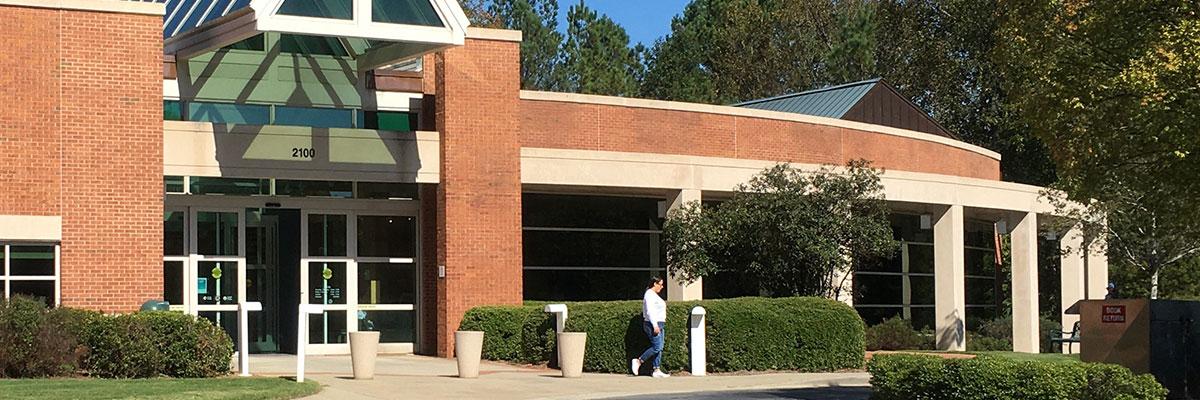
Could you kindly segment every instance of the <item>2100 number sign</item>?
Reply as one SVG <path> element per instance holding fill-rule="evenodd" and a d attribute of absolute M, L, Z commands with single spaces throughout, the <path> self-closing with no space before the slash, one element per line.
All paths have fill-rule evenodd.
<path fill-rule="evenodd" d="M 315 150 L 311 148 L 292 148 L 292 158 L 315 158 Z"/>

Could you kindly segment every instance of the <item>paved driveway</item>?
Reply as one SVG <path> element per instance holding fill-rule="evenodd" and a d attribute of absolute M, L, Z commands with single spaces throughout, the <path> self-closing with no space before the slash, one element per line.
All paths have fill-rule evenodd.
<path fill-rule="evenodd" d="M 645 395 L 611 398 L 606 400 L 707 400 L 730 399 L 757 400 L 864 400 L 870 399 L 871 389 L 867 387 L 829 387 L 825 388 L 809 388 L 787 389 L 721 391 L 673 394 L 663 394 Z"/>

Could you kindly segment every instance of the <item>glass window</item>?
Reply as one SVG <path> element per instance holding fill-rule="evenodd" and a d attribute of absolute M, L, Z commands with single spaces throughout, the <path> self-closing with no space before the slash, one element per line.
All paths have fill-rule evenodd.
<path fill-rule="evenodd" d="M 416 222 L 414 217 L 388 216 L 357 216 L 358 257 L 397 257 L 414 258 L 416 254 Z"/>
<path fill-rule="evenodd" d="M 308 290 L 310 304 L 346 304 L 346 280 L 346 262 L 309 262 Z"/>
<path fill-rule="evenodd" d="M 40 299 L 48 306 L 54 306 L 55 298 L 56 283 L 52 280 L 13 280 L 9 282 L 10 286 L 10 295 L 22 295 L 29 296 Z"/>
<path fill-rule="evenodd" d="M 662 219 L 658 217 L 658 205 L 660 199 L 627 197 L 531 194 L 523 194 L 522 199 L 523 224 L 527 227 L 566 227 L 661 230 Z"/>
<path fill-rule="evenodd" d="M 354 117 L 353 110 L 346 109 L 275 106 L 274 125 L 288 125 L 321 128 L 354 128 Z"/>
<path fill-rule="evenodd" d="M 184 178 L 181 176 L 164 176 L 164 191 L 167 193 L 184 193 Z"/>
<path fill-rule="evenodd" d="M 168 255 L 183 256 L 187 254 L 185 248 L 185 230 L 186 228 L 184 211 L 164 211 L 164 226 L 163 243 L 164 255 Z"/>
<path fill-rule="evenodd" d="M 360 263 L 358 267 L 358 304 L 416 304 L 416 273 L 414 264 Z"/>
<path fill-rule="evenodd" d="M 197 102 L 186 102 L 187 114 L 186 118 L 190 121 L 197 121 L 233 124 L 268 125 L 270 121 L 270 106 L 262 105 Z"/>
<path fill-rule="evenodd" d="M 357 189 L 356 198 L 369 199 L 415 199 L 419 198 L 419 188 L 418 184 L 406 183 L 370 182 L 357 182 Z"/>
<path fill-rule="evenodd" d="M 347 256 L 346 246 L 347 238 L 347 219 L 346 215 L 330 214 L 310 214 L 308 218 L 309 256 Z"/>
<path fill-rule="evenodd" d="M 194 177 L 190 178 L 190 192 L 193 194 L 212 194 L 235 195 L 270 195 L 270 179 L 240 178 Z"/>
<path fill-rule="evenodd" d="M 525 266 L 560 266 L 601 268 L 612 267 L 657 268 L 665 265 L 665 254 L 661 249 L 659 233 L 593 232 L 589 231 L 531 230 L 537 228 L 527 228 L 523 233 L 524 262 Z"/>
<path fill-rule="evenodd" d="M 376 22 L 428 26 L 444 26 L 429 0 L 373 0 L 372 5 L 372 21 Z"/>
<path fill-rule="evenodd" d="M 288 15 L 310 17 L 338 19 L 348 20 L 353 18 L 353 0 L 286 0 L 279 8 L 277 13 L 281 15 Z"/>
<path fill-rule="evenodd" d="M 280 34 L 279 47 L 281 52 L 288 53 L 295 53 L 313 55 L 327 55 L 345 57 L 349 55 L 345 48 L 337 38 L 332 37 L 314 36 L 291 34 Z M 347 121 L 351 117 L 347 115 Z"/>
<path fill-rule="evenodd" d="M 523 287 L 525 299 L 533 301 L 595 301 L 640 299 L 645 291 L 645 285 L 651 275 L 663 275 L 647 271 L 609 271 L 587 270 L 546 270 L 526 268 L 523 273 Z"/>
<path fill-rule="evenodd" d="M 359 310 L 358 315 L 358 331 L 380 331 L 380 343 L 410 343 L 415 341 L 415 311 L 387 310 Z"/>
<path fill-rule="evenodd" d="M 208 305 L 233 304 L 238 303 L 238 280 L 237 276 L 238 270 L 236 262 L 214 261 L 200 261 L 197 265 L 197 292 L 198 304 Z"/>
<path fill-rule="evenodd" d="M 366 111 L 364 128 L 380 130 L 406 132 L 415 131 L 417 128 L 417 115 L 414 113 L 398 112 L 380 111 Z"/>
<path fill-rule="evenodd" d="M 853 283 L 853 291 L 856 304 L 879 305 L 899 305 L 903 303 L 903 287 L 901 283 L 902 277 L 893 275 L 873 275 L 865 273 L 854 274 Z"/>
<path fill-rule="evenodd" d="M 276 194 L 280 196 L 309 197 L 324 197 L 347 198 L 352 197 L 353 191 L 353 183 L 346 181 L 314 181 L 292 180 L 276 180 Z"/>
<path fill-rule="evenodd" d="M 183 120 L 182 105 L 180 101 L 176 100 L 163 100 L 163 116 L 164 120 L 179 121 Z"/>
<path fill-rule="evenodd" d="M 164 282 L 163 293 L 163 299 L 171 305 L 183 305 L 184 296 L 183 292 L 184 288 L 184 265 L 183 261 L 163 261 Z"/>
<path fill-rule="evenodd" d="M 55 276 L 55 259 L 54 246 L 23 246 L 13 245 L 9 247 L 9 275 L 14 276 Z"/>
<path fill-rule="evenodd" d="M 238 254 L 238 214 L 234 212 L 197 212 L 197 244 L 199 254 L 214 256 L 234 256 Z"/>
<path fill-rule="evenodd" d="M 263 51 L 265 48 L 265 38 L 263 34 L 259 34 L 254 36 L 224 47 L 223 50 L 240 50 Z"/>
<path fill-rule="evenodd" d="M 328 344 L 347 343 L 346 311 L 326 311 L 320 314 L 313 314 L 309 316 L 309 344 Z"/>

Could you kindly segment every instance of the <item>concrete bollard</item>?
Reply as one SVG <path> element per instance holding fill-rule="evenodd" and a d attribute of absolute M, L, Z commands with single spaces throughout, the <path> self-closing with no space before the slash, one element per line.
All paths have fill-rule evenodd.
<path fill-rule="evenodd" d="M 706 348 L 705 325 L 706 310 L 700 306 L 696 306 L 691 310 L 690 317 L 690 341 L 689 345 L 691 366 L 691 374 L 694 376 L 702 376 L 706 375 Z"/>
<path fill-rule="evenodd" d="M 484 332 L 480 331 L 455 331 L 455 353 L 458 369 L 459 378 L 474 378 L 478 377 L 481 360 Z"/>
<path fill-rule="evenodd" d="M 562 332 L 557 334 L 557 338 L 559 359 L 559 364 L 563 378 L 577 378 L 582 376 L 582 371 L 586 346 L 586 332 Z"/>
<path fill-rule="evenodd" d="M 354 379 L 373 379 L 376 363 L 380 333 L 376 331 L 359 331 L 349 333 L 353 375 Z"/>

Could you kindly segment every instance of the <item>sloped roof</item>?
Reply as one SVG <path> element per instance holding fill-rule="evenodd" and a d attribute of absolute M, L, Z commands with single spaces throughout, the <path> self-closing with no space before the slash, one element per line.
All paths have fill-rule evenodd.
<path fill-rule="evenodd" d="M 855 105 L 877 84 L 882 80 L 878 78 L 850 83 L 768 98 L 748 101 L 734 106 L 835 118 L 842 118 Z"/>

